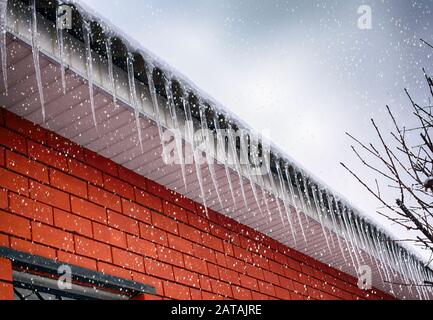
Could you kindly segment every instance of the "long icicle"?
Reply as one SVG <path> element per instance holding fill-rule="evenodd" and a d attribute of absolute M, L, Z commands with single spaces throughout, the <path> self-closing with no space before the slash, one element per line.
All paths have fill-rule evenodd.
<path fill-rule="evenodd" d="M 276 166 L 277 174 L 280 186 L 282 197 L 283 202 L 286 214 L 289 224 L 289 226 L 291 230 L 292 238 L 293 236 L 295 247 L 297 243 L 296 237 L 296 233 L 292 222 L 291 213 L 289 202 L 287 198 L 287 190 L 284 181 L 280 165 L 280 161 L 279 158 L 276 162 Z"/>
<path fill-rule="evenodd" d="M 130 94 L 130 98 L 134 112 L 137 132 L 140 146 L 142 153 L 144 153 L 144 150 L 142 134 L 142 130 L 140 122 L 140 114 L 139 105 L 137 97 L 134 68 L 133 61 L 134 63 L 134 58 L 132 53 L 128 51 L 127 60 L 127 68 L 129 88 Z"/>
<path fill-rule="evenodd" d="M 90 22 L 83 20 L 83 33 L 85 45 L 86 63 L 87 74 L 88 88 L 89 86 L 90 104 L 94 125 L 98 130 L 97 123 L 95 105 L 94 98 L 93 75 L 93 60 L 91 46 L 91 29 Z"/>
<path fill-rule="evenodd" d="M 243 130 L 241 130 L 240 133 L 240 148 L 243 165 L 249 165 L 250 164 L 248 156 L 248 148 L 245 140 L 247 138 Z M 248 166 L 245 171 L 247 178 L 250 182 L 250 184 L 253 194 L 255 200 L 261 215 L 263 215 L 263 212 L 259 200 L 257 192 L 256 183 L 253 179 L 250 173 L 250 169 Z"/>
<path fill-rule="evenodd" d="M 324 238 L 328 249 L 330 254 L 332 254 L 332 250 L 329 242 L 327 233 L 326 228 L 324 224 L 324 220 L 322 214 L 323 214 L 322 209 L 319 202 L 318 195 L 321 192 L 316 184 L 313 188 L 313 199 L 316 209 Z M 308 193 L 308 190 L 305 190 L 306 193 Z"/>
<path fill-rule="evenodd" d="M 295 192 L 293 188 L 293 182 L 290 176 L 289 168 L 289 164 L 287 162 L 284 168 L 284 169 L 284 171 L 285 175 L 288 182 L 289 190 L 292 202 L 292 204 L 295 209 L 298 221 L 299 226 L 300 226 L 303 237 L 306 245 L 308 245 L 307 239 L 301 218 L 298 206 L 296 202 L 295 196 Z"/>
<path fill-rule="evenodd" d="M 281 206 L 279 200 L 278 190 L 275 183 L 274 178 L 272 171 L 272 166 L 269 168 L 271 168 L 268 173 L 268 177 L 270 181 L 271 187 L 274 194 L 274 198 L 277 205 L 277 206 L 280 216 L 282 222 L 284 227 L 285 227 L 284 215 L 283 214 Z M 267 159 L 267 155 L 265 153 L 264 158 L 265 156 L 265 161 L 269 161 L 270 164 L 270 159 Z"/>
<path fill-rule="evenodd" d="M 193 160 L 201 194 L 205 212 L 207 217 L 209 217 L 209 215 L 206 198 L 206 194 L 204 188 L 203 180 L 201 172 L 201 165 L 199 162 L 199 158 L 196 153 L 195 147 L 194 134 L 194 127 L 191 109 L 188 96 L 188 92 L 185 87 L 182 88 L 183 94 L 183 104 L 184 110 L 187 126 L 188 134 L 190 139 L 191 147 L 193 154 Z"/>
<path fill-rule="evenodd" d="M 243 177 L 239 158 L 238 157 L 236 149 L 236 143 L 235 138 L 233 134 L 234 129 L 230 126 L 227 131 L 229 143 L 229 146 L 232 157 L 235 163 L 236 170 L 238 174 L 239 181 L 241 192 L 245 206 L 245 207 L 248 211 L 248 203 L 246 197 L 243 181 Z M 227 116 L 226 119 L 230 119 Z"/>
<path fill-rule="evenodd" d="M 187 184 L 186 173 L 185 159 L 183 151 L 183 144 L 180 129 L 180 127 L 177 115 L 176 106 L 172 90 L 172 81 L 168 79 L 165 79 L 165 89 L 167 97 L 167 101 L 171 118 L 174 131 L 175 145 L 176 151 L 181 167 L 181 172 L 185 188 L 186 192 L 188 188 Z"/>
<path fill-rule="evenodd" d="M 64 26 L 59 25 L 60 21 L 58 19 L 56 23 L 57 41 L 57 45 L 59 53 L 60 62 L 61 80 L 62 84 L 63 94 L 66 94 L 66 78 L 65 74 L 64 49 Z M 63 1 L 62 0 L 58 0 L 57 3 L 58 7 L 62 6 Z"/>
<path fill-rule="evenodd" d="M 8 76 L 7 72 L 8 67 L 7 62 L 7 44 L 6 40 L 7 30 L 7 8 L 8 0 L 0 0 L 0 45 L 1 63 L 5 93 L 8 96 Z"/>
<path fill-rule="evenodd" d="M 218 181 L 217 180 L 215 171 L 214 166 L 214 160 L 211 155 L 214 153 L 214 146 L 209 139 L 212 139 L 210 135 L 211 135 L 205 114 L 205 106 L 199 101 L 199 113 L 202 130 L 204 130 L 205 134 L 204 138 L 205 142 L 206 150 L 205 154 L 206 154 L 207 163 L 213 185 L 216 191 L 217 197 L 222 211 L 224 211 L 224 206 L 221 198 Z"/>
<path fill-rule="evenodd" d="M 219 118 L 217 113 L 216 112 L 213 120 L 215 129 L 216 129 L 218 144 L 218 149 L 217 149 L 224 159 L 224 166 L 226 175 L 226 179 L 227 179 L 230 191 L 233 202 L 233 207 L 235 211 L 237 207 L 232 180 L 231 177 L 230 170 L 228 162 L 229 160 L 228 155 L 226 151 L 225 144 L 225 139 L 224 139 L 222 134 L 221 129 L 219 122 Z"/>
<path fill-rule="evenodd" d="M 117 92 L 116 83 L 114 75 L 114 65 L 113 61 L 112 44 L 112 39 L 109 37 L 107 37 L 105 42 L 106 48 L 108 67 L 109 79 L 111 88 L 112 90 L 112 94 L 114 106 L 117 106 Z"/>
<path fill-rule="evenodd" d="M 36 79 L 38 88 L 41 107 L 42 113 L 42 117 L 44 124 L 46 120 L 45 102 L 43 90 L 42 78 L 41 74 L 39 50 L 39 43 L 37 15 L 36 4 L 36 0 L 32 0 L 31 5 L 32 16 L 31 23 L 32 45 L 32 51 L 34 63 Z"/>

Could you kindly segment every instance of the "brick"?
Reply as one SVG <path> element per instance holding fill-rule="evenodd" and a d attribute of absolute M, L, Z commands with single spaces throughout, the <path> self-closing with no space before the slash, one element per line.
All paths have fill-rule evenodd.
<path fill-rule="evenodd" d="M 7 209 L 9 207 L 8 200 L 8 194 L 6 190 L 0 189 L 0 209 Z"/>
<path fill-rule="evenodd" d="M 50 176 L 51 186 L 55 187 L 59 189 L 72 194 L 83 198 L 87 198 L 87 183 L 62 172 L 57 170 L 50 170 Z"/>
<path fill-rule="evenodd" d="M 18 214 L 24 217 L 49 224 L 53 225 L 53 212 L 51 207 L 47 205 L 37 202 L 26 197 L 23 197 L 16 194 L 10 194 L 9 198 L 10 210 L 14 213 Z"/>
<path fill-rule="evenodd" d="M 195 202 L 190 199 L 189 199 L 182 195 L 177 194 L 174 199 L 174 203 L 179 206 L 183 208 L 192 212 L 195 212 L 196 210 Z"/>
<path fill-rule="evenodd" d="M 0 169 L 0 187 L 2 187 L 11 191 L 15 192 L 19 194 L 28 195 L 28 179 L 17 174 L 11 171 L 1 168 Z"/>
<path fill-rule="evenodd" d="M 171 265 L 157 261 L 148 258 L 144 258 L 146 273 L 156 277 L 174 281 L 173 267 Z"/>
<path fill-rule="evenodd" d="M 154 287 L 157 295 L 163 295 L 163 287 L 162 282 L 161 280 L 151 276 L 143 274 L 138 272 L 133 271 L 131 272 L 132 274 L 133 280 L 137 282 L 142 284 L 146 284 Z"/>
<path fill-rule="evenodd" d="M 202 241 L 203 245 L 209 248 L 222 252 L 224 252 L 224 248 L 222 240 L 217 238 L 214 236 L 204 233 L 202 233 Z"/>
<path fill-rule="evenodd" d="M 220 266 L 226 267 L 227 265 L 226 260 L 226 256 L 220 252 L 216 252 L 216 263 Z"/>
<path fill-rule="evenodd" d="M 22 175 L 32 178 L 43 183 L 49 183 L 48 174 L 48 168 L 43 165 L 18 154 L 10 151 L 6 149 L 6 167 L 11 170 L 21 174 Z"/>
<path fill-rule="evenodd" d="M 64 230 L 85 236 L 90 238 L 93 236 L 92 225 L 90 220 L 81 217 L 68 212 L 63 211 L 58 209 L 54 209 L 54 224 L 55 226 Z"/>
<path fill-rule="evenodd" d="M 135 199 L 134 194 L 134 188 L 130 185 L 118 179 L 104 174 L 103 179 L 104 177 L 104 188 L 112 192 L 125 198 L 130 200 L 134 200 Z"/>
<path fill-rule="evenodd" d="M 191 298 L 189 288 L 170 282 L 165 282 L 163 283 L 165 296 L 171 299 L 178 300 L 190 300 Z"/>
<path fill-rule="evenodd" d="M 229 256 L 226 256 L 226 259 L 227 267 L 230 269 L 241 272 L 245 270 L 245 262 Z"/>
<path fill-rule="evenodd" d="M 104 207 L 107 208 L 120 212 L 122 211 L 121 201 L 120 197 L 104 190 L 90 185 L 88 186 L 89 190 L 89 200 L 90 200 L 95 203 Z"/>
<path fill-rule="evenodd" d="M 196 214 L 189 212 L 187 212 L 188 219 L 189 225 L 203 232 L 209 232 L 209 222 L 204 218 Z"/>
<path fill-rule="evenodd" d="M 42 223 L 32 222 L 32 240 L 39 243 L 53 247 L 65 251 L 70 252 L 74 252 L 74 240 L 71 234 L 55 228 L 41 224 Z"/>
<path fill-rule="evenodd" d="M 198 230 L 187 225 L 180 223 L 179 222 L 178 227 L 179 235 L 184 238 L 187 239 L 191 240 L 193 242 L 199 243 L 202 241 L 201 232 Z"/>
<path fill-rule="evenodd" d="M 0 166 L 5 166 L 5 148 L 0 146 Z"/>
<path fill-rule="evenodd" d="M 31 237 L 31 228 L 29 220 L 18 216 L 7 213 L 3 211 L 0 211 L 0 231 L 8 234 L 20 237 L 30 239 Z"/>
<path fill-rule="evenodd" d="M 119 267 L 109 264 L 102 262 L 98 262 L 98 271 L 104 274 L 106 274 L 118 277 L 124 279 L 132 280 L 132 276 L 131 271 L 124 269 L 126 268 Z"/>
<path fill-rule="evenodd" d="M 146 189 L 148 192 L 161 198 L 170 201 L 173 199 L 175 192 L 151 180 L 147 180 L 146 183 L 147 188 Z"/>
<path fill-rule="evenodd" d="M 85 149 L 84 154 L 85 152 L 85 161 L 92 166 L 100 170 L 113 176 L 118 176 L 118 166 L 113 162 L 89 150 Z"/>
<path fill-rule="evenodd" d="M 81 160 L 84 160 L 84 149 L 78 145 L 71 141 L 55 133 L 51 132 L 47 134 L 47 145 L 50 147 L 62 152 L 65 155 L 70 158 Z"/>
<path fill-rule="evenodd" d="M 118 230 L 97 223 L 93 223 L 93 227 L 94 239 L 105 243 L 124 248 L 126 247 L 126 237 L 124 233 Z"/>
<path fill-rule="evenodd" d="M 50 259 L 55 259 L 56 257 L 56 251 L 53 249 L 46 246 L 23 240 L 15 238 L 11 238 L 11 248 L 15 250 L 24 252 L 29 253 L 33 255 L 40 256 Z"/>
<path fill-rule="evenodd" d="M 185 223 L 188 223 L 187 215 L 185 209 L 182 208 L 166 201 L 164 201 L 163 206 L 164 213 L 178 221 L 181 221 Z"/>
<path fill-rule="evenodd" d="M 139 222 L 128 217 L 110 210 L 107 211 L 108 224 L 109 226 L 134 235 L 139 236 Z"/>
<path fill-rule="evenodd" d="M 206 261 L 188 255 L 184 255 L 184 258 L 185 268 L 192 271 L 202 274 L 208 275 L 207 265 Z"/>
<path fill-rule="evenodd" d="M 76 254 L 83 255 L 87 257 L 96 259 L 96 260 L 108 262 L 112 262 L 111 250 L 109 245 L 98 242 L 78 236 L 75 236 L 75 242 Z"/>
<path fill-rule="evenodd" d="M 123 250 L 117 248 L 113 248 L 113 263 L 122 267 L 141 272 L 144 272 L 144 266 L 143 257 L 139 255 Z"/>
<path fill-rule="evenodd" d="M 223 300 L 223 297 L 218 295 L 207 292 L 202 292 L 202 299 L 205 301 L 214 301 Z"/>
<path fill-rule="evenodd" d="M 94 221 L 106 224 L 107 220 L 106 210 L 102 207 L 85 200 L 77 198 L 72 196 L 71 201 L 72 212 L 76 214 Z"/>
<path fill-rule="evenodd" d="M 76 266 L 77 266 L 92 270 L 97 270 L 97 267 L 96 260 L 80 256 L 74 254 L 61 251 L 58 251 L 57 254 L 58 261 Z"/>
<path fill-rule="evenodd" d="M 269 283 L 265 282 L 259 280 L 258 282 L 259 286 L 259 291 L 264 294 L 271 296 L 275 296 L 275 290 L 273 285 Z"/>
<path fill-rule="evenodd" d="M 95 185 L 101 186 L 103 185 L 103 181 L 102 172 L 96 169 L 81 162 L 77 161 L 73 159 L 70 159 L 68 165 L 69 169 L 69 173 L 75 176 L 91 183 Z"/>
<path fill-rule="evenodd" d="M 9 128 L 29 138 L 40 142 L 44 142 L 46 138 L 45 130 L 37 125 L 30 122 L 30 121 L 26 120 L 11 112 L 5 112 L 5 125 Z"/>
<path fill-rule="evenodd" d="M 196 301 L 201 301 L 202 299 L 202 294 L 201 290 L 192 288 L 190 288 L 191 300 Z"/>
<path fill-rule="evenodd" d="M 233 296 L 230 285 L 226 283 L 212 279 L 210 280 L 211 284 L 213 293 L 215 293 L 221 295 L 225 297 L 229 297 L 229 298 Z"/>
<path fill-rule="evenodd" d="M 198 275 L 191 272 L 182 268 L 174 267 L 174 273 L 175 281 L 182 284 L 198 288 L 200 287 L 200 281 Z"/>
<path fill-rule="evenodd" d="M 242 287 L 248 288 L 252 290 L 258 290 L 258 283 L 256 279 L 243 274 L 240 274 L 239 276 L 240 282 Z"/>
<path fill-rule="evenodd" d="M 193 249 L 192 242 L 191 242 L 187 240 L 171 234 L 168 234 L 168 237 L 169 247 L 176 250 L 181 252 L 184 253 L 192 255 L 193 253 Z"/>
<path fill-rule="evenodd" d="M 68 167 L 68 159 L 59 152 L 55 150 L 34 142 L 32 141 L 28 141 L 28 154 L 30 158 L 36 160 L 45 164 L 53 167 L 62 171 L 67 171 Z"/>
<path fill-rule="evenodd" d="M 184 266 L 183 256 L 182 253 L 173 250 L 169 248 L 157 245 L 157 252 L 158 258 L 160 261 L 181 267 L 185 267 Z"/>
<path fill-rule="evenodd" d="M 122 200 L 123 213 L 128 216 L 136 220 L 138 220 L 145 223 L 151 224 L 151 214 L 150 210 L 142 206 L 130 201 L 123 199 Z"/>
<path fill-rule="evenodd" d="M 264 257 L 253 253 L 252 256 L 253 260 L 253 264 L 261 268 L 268 269 L 269 269 L 268 261 L 269 260 Z"/>
<path fill-rule="evenodd" d="M 263 271 L 264 275 L 264 280 L 268 282 L 276 285 L 280 285 L 279 279 L 278 275 L 272 272 L 265 270 Z M 274 271 L 273 269 L 270 270 Z"/>
<path fill-rule="evenodd" d="M 219 266 L 219 270 L 220 280 L 233 284 L 240 285 L 240 281 L 239 274 L 236 272 L 235 271 L 220 267 Z"/>
<path fill-rule="evenodd" d="M 137 187 L 145 190 L 146 188 L 146 179 L 140 175 L 130 170 L 123 167 L 124 166 L 119 166 L 118 170 L 119 172 L 119 178 Z"/>
<path fill-rule="evenodd" d="M 203 261 L 208 261 L 214 263 L 216 263 L 216 258 L 215 254 L 213 250 L 202 246 L 201 245 L 193 244 L 194 252 L 194 256 L 198 258 L 205 260 Z"/>
<path fill-rule="evenodd" d="M 232 290 L 234 298 L 234 299 L 239 300 L 250 300 L 252 299 L 252 295 L 250 290 L 246 289 L 236 286 L 232 286 Z"/>
<path fill-rule="evenodd" d="M 178 234 L 177 224 L 179 224 L 177 222 L 172 219 L 155 212 L 151 212 L 152 217 L 152 221 L 154 226 L 161 229 L 171 233 Z"/>
<path fill-rule="evenodd" d="M 234 256 L 239 259 L 245 262 L 250 263 L 252 264 L 253 262 L 252 258 L 251 253 L 242 248 L 240 248 L 236 246 L 233 247 L 234 251 Z"/>
<path fill-rule="evenodd" d="M 6 301 L 10 301 L 14 300 L 14 296 L 13 285 L 9 283 L 1 282 L 0 283 L 0 300 Z"/>
<path fill-rule="evenodd" d="M 255 266 L 248 264 L 245 265 L 246 274 L 257 279 L 264 280 L 264 277 L 263 270 Z"/>
<path fill-rule="evenodd" d="M 200 280 L 200 288 L 203 290 L 208 291 L 212 291 L 212 289 L 210 279 L 209 277 L 202 275 L 199 276 Z"/>
<path fill-rule="evenodd" d="M 218 266 L 210 263 L 207 263 L 207 267 L 209 275 L 209 276 L 214 278 L 219 279 L 219 270 Z"/>
<path fill-rule="evenodd" d="M 6 281 L 11 282 L 13 278 L 12 275 L 12 264 L 11 260 L 4 258 L 0 258 L 0 281 Z"/>
<path fill-rule="evenodd" d="M 7 147 L 12 150 L 16 151 L 23 154 L 26 154 L 27 149 L 26 144 L 26 139 L 22 136 L 15 133 L 14 132 L 3 127 L 0 127 L 0 145 Z"/>
<path fill-rule="evenodd" d="M 33 199 L 58 208 L 66 211 L 70 211 L 70 200 L 68 194 L 58 190 L 41 184 L 33 181 L 30 181 L 30 194 Z"/>
<path fill-rule="evenodd" d="M 138 189 L 136 189 L 135 192 L 136 201 L 142 205 L 151 209 L 155 210 L 159 212 L 163 212 L 162 201 L 160 198 Z"/>
<path fill-rule="evenodd" d="M 152 242 L 128 235 L 127 234 L 127 239 L 128 249 L 131 251 L 144 256 L 147 257 L 156 259 L 157 258 L 157 254 L 156 247 Z"/>
<path fill-rule="evenodd" d="M 5 247 L 9 247 L 10 245 L 9 241 L 9 237 L 6 235 L 0 234 L 0 246 Z"/>
<path fill-rule="evenodd" d="M 165 231 L 158 229 L 153 226 L 141 223 L 139 224 L 140 230 L 140 237 L 149 241 L 163 245 L 168 245 L 167 234 Z"/>

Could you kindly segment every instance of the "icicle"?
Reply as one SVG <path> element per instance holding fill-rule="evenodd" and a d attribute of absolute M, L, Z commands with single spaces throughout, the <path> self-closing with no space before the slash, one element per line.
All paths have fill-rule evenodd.
<path fill-rule="evenodd" d="M 284 169 L 284 173 L 285 173 L 288 184 L 293 206 L 294 206 L 296 212 L 299 225 L 306 245 L 308 246 L 307 238 L 305 232 L 303 224 L 301 218 L 298 206 L 296 202 L 295 196 L 295 192 L 293 188 L 293 182 L 290 175 L 289 170 L 289 164 L 287 163 Z"/>
<path fill-rule="evenodd" d="M 284 227 L 285 227 L 284 215 L 283 214 L 281 206 L 279 200 L 278 190 L 275 183 L 272 171 L 272 168 L 268 173 L 268 177 L 270 181 L 271 186 L 274 197 L 280 216 L 282 222 Z M 264 155 L 266 163 L 270 163 L 270 159 L 268 159 L 266 154 Z"/>
<path fill-rule="evenodd" d="M 225 141 L 221 132 L 221 128 L 219 123 L 219 119 L 217 114 L 216 113 L 213 120 L 215 129 L 216 129 L 218 145 L 217 143 L 219 155 L 220 153 L 224 159 L 224 164 L 225 172 L 233 202 L 233 207 L 236 211 L 237 206 L 235 197 L 234 190 L 231 178 L 230 169 L 228 163 L 229 161 L 225 146 L 226 146 Z"/>
<path fill-rule="evenodd" d="M 345 263 L 347 264 L 347 260 L 341 243 L 340 236 L 338 233 L 339 228 L 338 227 L 337 225 L 336 214 L 334 210 L 334 204 L 335 198 L 333 195 L 332 197 L 327 193 L 326 192 L 327 201 L 328 201 L 332 225 L 333 225 L 334 230 L 337 240 L 338 245 L 341 253 L 343 257 Z"/>
<path fill-rule="evenodd" d="M 133 62 L 134 58 L 131 52 L 128 52 L 127 59 L 127 65 L 128 79 L 131 103 L 134 110 L 135 119 L 137 132 L 140 146 L 142 153 L 144 153 L 143 141 L 142 134 L 142 130 L 140 122 L 140 114 L 139 105 L 137 97 L 134 68 Z"/>
<path fill-rule="evenodd" d="M 1 63 L 3 78 L 4 85 L 5 89 L 5 94 L 8 95 L 8 84 L 7 71 L 8 67 L 7 62 L 7 45 L 6 41 L 7 29 L 7 8 L 8 0 L 0 0 L 0 45 Z"/>
<path fill-rule="evenodd" d="M 329 215 L 330 215 L 329 202 L 328 205 L 328 210 L 326 210 L 323 194 L 325 191 L 326 190 L 321 190 L 318 195 L 319 201 L 322 211 L 323 215 L 323 219 L 326 220 L 326 216 Z M 331 228 L 327 228 L 327 232 L 329 233 L 333 248 L 335 248 L 335 243 L 334 238 L 330 229 Z"/>
<path fill-rule="evenodd" d="M 245 206 L 245 207 L 248 211 L 248 203 L 246 199 L 246 196 L 243 183 L 242 169 L 241 168 L 240 161 L 237 154 L 236 147 L 236 143 L 235 138 L 233 134 L 233 128 L 229 127 L 227 131 L 229 143 L 229 148 L 231 153 L 231 157 L 235 163 L 236 169 L 238 175 L 241 192 Z M 228 119 L 228 117 L 225 118 Z"/>
<path fill-rule="evenodd" d="M 63 26 L 59 25 L 59 21 L 57 21 L 56 32 L 57 30 L 57 44 L 59 53 L 60 63 L 61 79 L 63 91 L 64 94 L 66 94 L 66 79 L 65 72 L 64 51 L 64 33 Z M 60 0 L 58 0 L 58 6 L 62 5 L 64 3 Z"/>
<path fill-rule="evenodd" d="M 312 205 L 309 193 L 309 187 L 308 189 L 309 179 L 307 182 L 307 178 L 304 172 L 304 171 L 301 170 L 300 174 L 301 172 L 302 181 L 304 189 L 304 196 L 306 199 L 306 203 L 302 204 L 306 207 L 306 210 L 304 211 L 305 215 L 308 209 L 308 208 L 312 209 Z M 309 225 L 309 219 L 306 219 L 307 227 L 308 229 Z M 302 195 L 301 194 L 301 199 L 303 199 Z"/>
<path fill-rule="evenodd" d="M 248 149 L 249 149 L 246 142 L 247 136 L 245 135 L 243 130 L 241 130 L 240 133 L 240 148 L 242 159 L 242 164 L 247 165 L 251 164 L 250 163 L 248 155 Z M 245 171 L 246 176 L 247 178 L 250 182 L 250 184 L 253 194 L 255 200 L 261 215 L 263 215 L 263 213 L 259 199 L 257 194 L 256 183 L 253 179 L 250 173 L 250 169 L 248 166 Z"/>
<path fill-rule="evenodd" d="M 265 204 L 266 210 L 268 213 L 269 221 L 272 222 L 273 220 L 272 216 L 272 212 L 270 210 L 268 196 L 267 198 L 266 184 L 263 175 L 257 175 L 257 179 L 259 180 L 259 183 L 261 186 L 262 199 Z M 258 163 L 258 154 L 254 153 L 252 155 L 254 158 L 255 163 Z"/>
<path fill-rule="evenodd" d="M 108 69 L 110 85 L 112 89 L 112 93 L 113 101 L 114 105 L 117 106 L 117 91 L 115 79 L 114 75 L 114 71 L 113 58 L 111 46 L 112 46 L 112 41 L 110 37 L 107 37 L 106 42 L 106 49 L 107 55 Z"/>
<path fill-rule="evenodd" d="M 31 22 L 32 44 L 32 50 L 34 62 L 35 72 L 37 83 L 38 88 L 42 114 L 44 124 L 46 120 L 45 103 L 41 73 L 40 63 L 39 48 L 39 41 L 37 21 L 36 0 L 32 0 L 31 5 L 32 17 Z"/>
<path fill-rule="evenodd" d="M 313 191 L 313 198 L 318 216 L 321 227 L 325 240 L 327 246 L 330 254 L 332 254 L 332 250 L 329 242 L 327 233 L 326 228 L 324 224 L 324 220 L 322 216 L 323 213 L 320 204 L 319 205 L 318 195 L 320 192 L 317 185 L 315 185 Z M 304 192 L 308 194 L 308 189 L 307 188 Z"/>
<path fill-rule="evenodd" d="M 175 101 L 174 100 L 172 89 L 172 81 L 165 78 L 165 88 L 169 110 L 171 116 L 174 132 L 176 152 L 178 156 L 178 160 L 180 161 L 181 168 L 181 172 L 185 188 L 187 191 L 187 182 L 186 177 L 185 160 L 183 150 L 183 144 L 180 130 L 180 126 L 178 120 Z"/>
<path fill-rule="evenodd" d="M 291 231 L 293 239 L 294 239 L 295 247 L 297 243 L 296 236 L 296 235 L 292 221 L 291 214 L 290 205 L 287 198 L 287 190 L 284 182 L 282 173 L 280 165 L 280 160 L 276 160 L 276 166 L 277 174 L 281 190 L 282 198 L 287 217 Z"/>
<path fill-rule="evenodd" d="M 217 197 L 222 211 L 224 211 L 224 206 L 220 194 L 219 186 L 215 172 L 214 167 L 214 160 L 212 156 L 214 152 L 214 144 L 209 140 L 214 138 L 210 136 L 210 132 L 205 114 L 205 107 L 199 102 L 199 113 L 202 130 L 206 132 L 203 138 L 205 143 L 206 149 L 206 155 L 207 163 L 213 185 L 216 191 Z"/>
<path fill-rule="evenodd" d="M 192 115 L 188 97 L 188 93 L 185 87 L 183 87 L 183 104 L 188 133 L 190 139 L 191 147 L 193 154 L 193 160 L 195 167 L 198 182 L 205 211 L 207 218 L 209 216 L 203 180 L 201 172 L 201 164 L 200 166 L 198 155 L 196 154 L 194 136 L 194 128 Z M 149 85 L 154 91 L 153 78 L 154 77 L 150 77 L 152 80 L 149 80 Z M 156 103 L 154 106 L 159 110 L 157 100 L 155 99 Z M 155 92 L 155 97 L 156 98 L 156 90 Z M 149 78 L 149 73 L 147 77 Z"/>
<path fill-rule="evenodd" d="M 91 29 L 90 22 L 83 20 L 83 33 L 85 45 L 86 61 L 87 74 L 87 78 L 89 89 L 90 101 L 91 109 L 94 125 L 97 129 L 97 123 L 95 107 L 94 99 L 93 76 L 93 62 L 91 46 Z"/>

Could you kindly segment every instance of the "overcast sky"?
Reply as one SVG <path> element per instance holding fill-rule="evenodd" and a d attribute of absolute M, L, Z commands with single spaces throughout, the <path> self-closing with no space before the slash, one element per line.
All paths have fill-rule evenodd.
<path fill-rule="evenodd" d="M 278 1 L 274 0 L 81 0 L 189 78 L 198 86 L 256 129 L 269 130 L 273 141 L 306 168 L 380 223 L 386 223 L 374 213 L 378 205 L 372 198 L 339 164 L 342 160 L 361 174 L 371 179 L 372 175 L 363 168 L 350 150 L 351 141 L 345 136 L 346 130 L 365 141 L 376 141 L 369 121 L 373 116 L 385 131 L 390 129 L 391 125 L 384 111 L 387 103 L 393 108 L 401 121 L 411 121 L 409 105 L 403 89 L 408 88 L 420 101 L 428 96 L 421 68 L 431 69 L 433 51 L 420 44 L 420 38 L 433 42 L 433 27 L 432 1 L 387 0 L 377 1 L 345 0 L 322 1 L 302 0 Z M 357 26 L 359 5 L 371 5 L 373 22 L 371 30 L 360 30 Z M 405 236 L 403 231 L 393 228 L 401 236 Z"/>

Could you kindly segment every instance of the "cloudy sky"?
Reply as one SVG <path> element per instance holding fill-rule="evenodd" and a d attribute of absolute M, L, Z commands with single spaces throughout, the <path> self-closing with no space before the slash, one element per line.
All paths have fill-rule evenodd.
<path fill-rule="evenodd" d="M 366 213 L 383 224 L 385 222 L 374 213 L 378 205 L 372 198 L 339 164 L 342 160 L 368 179 L 374 178 L 355 158 L 350 149 L 351 142 L 345 135 L 346 130 L 365 141 L 376 141 L 369 119 L 374 118 L 386 132 L 392 127 L 385 113 L 385 105 L 390 105 L 397 114 L 400 121 L 411 122 L 410 107 L 402 89 L 407 88 L 421 101 L 427 97 L 421 67 L 431 70 L 433 51 L 420 44 L 420 37 L 432 43 L 433 1 L 383 0 L 379 1 L 345 0 L 320 1 L 306 0 L 182 0 L 81 0 L 189 78 L 198 86 L 256 129 L 270 131 L 272 140 L 307 169 L 347 198 Z M 362 30 L 356 25 L 360 16 L 357 12 L 360 5 L 369 5 L 372 10 L 372 30 Z M 391 226 L 386 227 L 404 237 L 404 231 Z"/>

